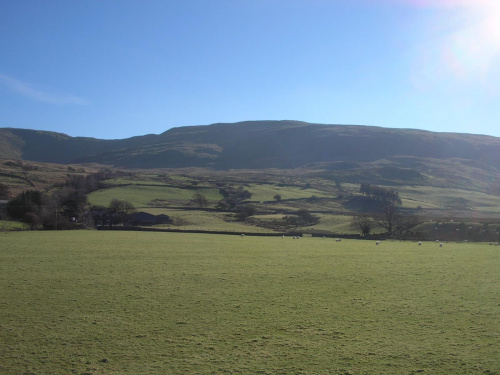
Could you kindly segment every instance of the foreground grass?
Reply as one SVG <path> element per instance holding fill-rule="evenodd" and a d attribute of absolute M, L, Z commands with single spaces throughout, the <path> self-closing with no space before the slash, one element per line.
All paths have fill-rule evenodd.
<path fill-rule="evenodd" d="M 500 373 L 500 252 L 497 247 L 480 244 L 447 244 L 441 249 L 434 242 L 418 246 L 413 243 L 385 242 L 376 247 L 372 241 L 336 241 L 311 238 L 293 239 L 161 233 L 124 233 L 81 231 L 77 232 L 21 232 L 0 234 L 0 373 L 76 374 L 181 374 L 255 373 L 284 374 L 395 374 L 421 372 L 436 374 Z"/>

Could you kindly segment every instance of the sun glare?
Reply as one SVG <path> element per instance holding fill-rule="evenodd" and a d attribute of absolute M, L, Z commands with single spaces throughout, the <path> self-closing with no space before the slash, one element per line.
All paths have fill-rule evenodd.
<path fill-rule="evenodd" d="M 442 16 L 434 19 L 429 27 L 439 31 L 431 34 L 433 40 L 426 40 L 420 48 L 413 79 L 417 86 L 426 86 L 430 83 L 441 81 L 445 77 L 466 82 L 471 81 L 488 85 L 488 77 L 498 60 L 500 53 L 500 0 L 411 0 L 410 3 L 414 6 L 439 10 Z"/>

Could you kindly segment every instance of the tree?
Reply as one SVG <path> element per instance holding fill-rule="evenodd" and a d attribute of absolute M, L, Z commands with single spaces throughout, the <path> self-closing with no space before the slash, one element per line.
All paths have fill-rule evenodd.
<path fill-rule="evenodd" d="M 120 222 L 124 221 L 126 217 L 135 211 L 135 208 L 133 204 L 129 202 L 124 200 L 120 200 L 115 198 L 111 200 L 109 207 L 112 213 L 118 216 Z"/>
<path fill-rule="evenodd" d="M 309 210 L 305 209 L 301 209 L 296 212 L 297 217 L 303 222 L 303 225 L 311 225 L 315 224 L 319 222 L 319 218 L 311 213 Z"/>
<path fill-rule="evenodd" d="M 0 182 L 0 199 L 5 200 L 9 199 L 10 195 L 10 191 L 7 185 L 3 183 Z"/>
<path fill-rule="evenodd" d="M 42 221 L 38 215 L 34 212 L 30 211 L 25 214 L 24 217 L 23 221 L 28 224 L 29 224 L 31 230 L 33 230 L 40 226 L 42 223 Z"/>
<path fill-rule="evenodd" d="M 24 221 L 26 213 L 31 212 L 38 214 L 41 208 L 42 204 L 42 192 L 35 190 L 26 190 L 18 195 L 9 202 L 7 206 L 7 212 L 10 217 L 16 220 Z"/>
<path fill-rule="evenodd" d="M 208 206 L 208 200 L 205 195 L 199 192 L 196 192 L 193 196 L 193 202 L 199 207 L 203 208 L 207 208 Z"/>
<path fill-rule="evenodd" d="M 362 235 L 363 236 L 367 236 L 369 235 L 376 224 L 374 220 L 370 217 L 366 215 L 358 215 L 353 217 L 351 223 L 351 227 L 360 231 Z"/>
<path fill-rule="evenodd" d="M 219 189 L 220 192 L 224 197 L 222 201 L 226 202 L 229 205 L 230 209 L 236 208 L 239 204 L 248 199 L 252 196 L 252 193 L 245 189 L 241 186 L 235 189 L 232 185 L 228 187 Z"/>
<path fill-rule="evenodd" d="M 343 193 L 344 191 L 344 189 L 340 180 L 335 180 L 335 186 L 339 193 Z"/>
<path fill-rule="evenodd" d="M 242 221 L 246 220 L 249 216 L 253 216 L 255 214 L 256 210 L 254 206 L 250 205 L 243 205 L 245 206 L 241 206 L 237 207 L 236 212 L 236 220 L 241 221 Z"/>
<path fill-rule="evenodd" d="M 273 199 L 274 199 L 278 202 L 280 202 L 282 198 L 281 195 L 277 194 L 275 195 L 274 195 Z"/>
<path fill-rule="evenodd" d="M 414 217 L 410 216 L 406 216 L 402 215 L 396 204 L 391 202 L 383 205 L 381 211 L 375 215 L 374 219 L 378 226 L 386 230 L 389 237 L 401 236 L 407 233 L 410 229 L 414 227 L 417 223 Z"/>
<path fill-rule="evenodd" d="M 368 183 L 361 183 L 360 188 L 360 193 L 364 196 L 371 197 L 371 185 Z"/>

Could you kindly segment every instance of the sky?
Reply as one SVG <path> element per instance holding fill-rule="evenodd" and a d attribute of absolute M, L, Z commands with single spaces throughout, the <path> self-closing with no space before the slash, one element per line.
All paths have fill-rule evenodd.
<path fill-rule="evenodd" d="M 0 126 L 55 131 L 70 135 L 110 139 L 161 133 L 173 127 L 253 120 L 293 120 L 327 124 L 351 124 L 500 136 L 500 0 L 72 0 L 0 0 Z"/>

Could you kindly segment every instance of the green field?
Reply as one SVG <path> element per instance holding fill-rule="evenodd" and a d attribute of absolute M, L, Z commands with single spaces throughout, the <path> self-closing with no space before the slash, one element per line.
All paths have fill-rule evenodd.
<path fill-rule="evenodd" d="M 454 199 L 463 198 L 467 200 L 467 209 L 484 212 L 496 213 L 500 212 L 500 197 L 487 194 L 475 191 L 468 191 L 450 188 L 448 189 L 425 186 L 415 187 L 403 187 L 397 187 L 400 196 L 403 202 L 403 207 L 410 208 L 415 208 L 420 205 L 423 208 L 447 208 L 452 204 Z"/>
<path fill-rule="evenodd" d="M 0 231 L 7 230 L 26 230 L 30 227 L 27 224 L 19 222 L 11 221 L 0 220 Z"/>
<path fill-rule="evenodd" d="M 492 374 L 500 372 L 500 252 L 498 247 L 481 244 L 446 244 L 441 249 L 434 243 L 383 242 L 377 247 L 373 241 L 335 241 L 331 239 L 309 238 L 300 239 L 157 233 L 86 231 L 60 232 L 13 232 L 0 234 L 0 374 L 235 374 L 413 374 Z"/>
<path fill-rule="evenodd" d="M 234 221 L 232 213 L 208 211 L 174 209 L 154 208 L 147 208 L 143 210 L 154 215 L 163 214 L 169 215 L 175 223 L 179 217 L 183 223 L 178 226 L 173 224 L 161 225 L 155 225 L 156 228 L 164 229 L 169 228 L 185 230 L 200 230 L 211 231 L 234 232 L 239 233 L 243 232 L 262 233 L 269 233 L 271 230 L 243 223 L 245 222 Z"/>
<path fill-rule="evenodd" d="M 262 184 L 250 184 L 246 187 L 252 194 L 251 200 L 254 201 L 264 202 L 267 201 L 273 201 L 275 195 L 280 195 L 282 199 L 286 200 L 289 199 L 294 199 L 309 198 L 313 196 L 320 197 L 332 197 L 332 194 L 326 192 L 311 188 L 307 189 L 303 189 L 296 187 L 289 187 L 291 186 L 281 187 L 276 185 Z"/>
<path fill-rule="evenodd" d="M 108 206 L 112 199 L 116 199 L 125 200 L 131 203 L 136 207 L 148 207 L 151 201 L 158 199 L 168 201 L 184 201 L 184 203 L 192 199 L 197 190 L 192 189 L 186 189 L 163 186 L 154 186 L 128 185 L 130 186 L 113 187 L 108 189 L 92 192 L 88 197 L 89 202 L 94 205 Z M 217 189 L 200 189 L 198 190 L 204 194 L 209 201 L 217 201 L 223 198 Z"/>

